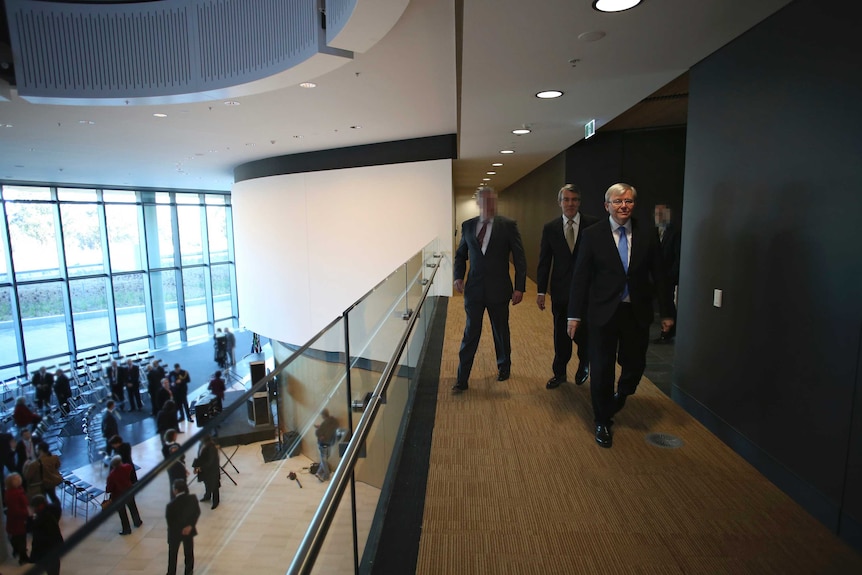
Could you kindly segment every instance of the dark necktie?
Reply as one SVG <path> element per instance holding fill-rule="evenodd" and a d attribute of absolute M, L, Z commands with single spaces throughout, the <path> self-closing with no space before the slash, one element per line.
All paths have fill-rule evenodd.
<path fill-rule="evenodd" d="M 567 219 L 565 230 L 565 236 L 570 252 L 573 252 L 575 244 L 575 239 L 572 219 Z"/>
<path fill-rule="evenodd" d="M 480 245 L 480 249 L 482 247 L 487 228 L 488 221 L 482 221 L 482 225 L 479 231 L 477 236 L 477 240 Z"/>

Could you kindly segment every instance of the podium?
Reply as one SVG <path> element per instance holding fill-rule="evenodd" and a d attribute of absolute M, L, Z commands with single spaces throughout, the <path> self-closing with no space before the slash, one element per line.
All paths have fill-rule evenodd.
<path fill-rule="evenodd" d="M 265 391 L 255 393 L 247 401 L 248 424 L 254 426 L 258 426 L 271 425 L 271 415 L 268 397 L 268 393 Z"/>

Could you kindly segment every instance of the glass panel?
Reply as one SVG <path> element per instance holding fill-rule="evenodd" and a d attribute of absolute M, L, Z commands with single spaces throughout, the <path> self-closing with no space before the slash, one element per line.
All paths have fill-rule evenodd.
<path fill-rule="evenodd" d="M 69 352 L 67 336 L 67 324 L 65 316 L 63 299 L 64 283 L 45 283 L 20 285 L 18 290 L 23 328 L 25 351 L 29 360 L 35 361 L 41 358 L 57 355 Z"/>
<path fill-rule="evenodd" d="M 214 315 L 215 319 L 223 319 L 233 316 L 231 300 L 231 283 L 232 265 L 228 264 L 226 265 L 211 266 L 211 271 L 213 298 Z"/>
<path fill-rule="evenodd" d="M 23 186 L 3 185 L 3 198 L 7 200 L 51 200 L 51 192 L 49 187 L 31 187 Z"/>
<path fill-rule="evenodd" d="M 96 190 L 88 189 L 76 189 L 58 188 L 57 193 L 58 200 L 62 201 L 85 202 L 94 202 L 98 201 L 98 195 Z"/>
<path fill-rule="evenodd" d="M 0 233 L 0 282 L 7 282 L 11 279 L 8 275 L 9 268 L 6 253 L 6 233 Z M 5 218 L 3 211 L 0 211 L 0 218 Z M 0 224 L 0 232 L 3 232 L 3 226 Z"/>
<path fill-rule="evenodd" d="M 17 354 L 17 347 L 13 323 L 12 308 L 12 303 L 13 293 L 11 287 L 2 287 L 0 290 L 0 365 L 4 365 L 18 363 L 20 359 Z"/>
<path fill-rule="evenodd" d="M 180 251 L 183 265 L 196 264 L 203 263 L 203 258 L 201 218 L 201 207 L 197 206 L 178 206 L 177 210 L 178 214 L 178 225 L 180 233 Z"/>
<path fill-rule="evenodd" d="M 102 241 L 96 204 L 61 204 L 61 217 L 68 276 L 91 275 L 104 272 Z"/>
<path fill-rule="evenodd" d="M 176 193 L 175 197 L 177 204 L 200 204 L 200 198 L 199 194 L 195 193 Z"/>
<path fill-rule="evenodd" d="M 144 274 L 124 274 L 113 277 L 114 296 L 118 336 L 120 341 L 148 335 L 148 328 L 145 304 Z"/>
<path fill-rule="evenodd" d="M 103 190 L 103 201 L 106 202 L 133 203 L 137 202 L 137 194 L 135 191 L 119 190 Z"/>
<path fill-rule="evenodd" d="M 161 268 L 172 267 L 174 263 L 172 208 L 168 205 L 160 205 L 153 208 L 148 208 L 146 212 L 146 226 L 148 237 L 148 254 L 150 268 Z M 156 238 L 151 237 L 155 231 Z M 154 217 L 155 221 L 149 221 Z"/>
<path fill-rule="evenodd" d="M 204 272 L 206 268 L 202 267 L 183 269 L 183 284 L 185 301 L 186 325 L 193 325 L 207 323 L 207 312 L 206 297 L 204 281 Z"/>
<path fill-rule="evenodd" d="M 122 343 L 118 346 L 119 351 L 120 355 L 132 354 L 140 351 L 149 349 L 149 339 L 140 339 L 138 340 L 130 341 Z"/>
<path fill-rule="evenodd" d="M 207 194 L 205 197 L 206 204 L 223 204 L 227 203 L 226 200 L 228 196 L 221 194 Z"/>
<path fill-rule="evenodd" d="M 142 258 L 139 207 L 135 205 L 105 205 L 109 249 L 111 267 L 114 272 L 140 270 L 144 267 Z"/>
<path fill-rule="evenodd" d="M 152 302 L 155 330 L 157 334 L 179 328 L 179 314 L 177 306 L 176 273 L 171 270 L 162 272 L 151 272 L 150 280 L 152 295 Z"/>
<path fill-rule="evenodd" d="M 230 260 L 229 245 L 229 237 L 227 228 L 226 209 L 224 206 L 207 206 L 207 222 L 210 257 L 211 262 L 219 262 Z"/>
<path fill-rule="evenodd" d="M 53 204 L 35 203 L 30 204 L 7 202 L 6 207 L 15 271 L 19 281 L 59 276 L 59 262 L 55 229 Z"/>
<path fill-rule="evenodd" d="M 192 327 L 187 329 L 187 338 L 189 342 L 192 342 L 199 339 L 210 339 L 209 324 L 200 326 Z"/>
<path fill-rule="evenodd" d="M 155 199 L 156 203 L 163 204 L 170 204 L 171 202 L 170 193 L 166 192 L 157 192 L 155 195 Z"/>
<path fill-rule="evenodd" d="M 75 334 L 76 348 L 81 349 L 99 346 L 111 341 L 108 314 L 106 278 L 89 278 L 87 279 L 70 281 L 70 291 Z"/>

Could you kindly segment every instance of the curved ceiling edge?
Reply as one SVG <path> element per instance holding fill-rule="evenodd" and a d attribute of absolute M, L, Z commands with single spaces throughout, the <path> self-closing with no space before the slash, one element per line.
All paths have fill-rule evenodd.
<path fill-rule="evenodd" d="M 253 94 L 286 87 L 330 71 L 350 61 L 353 51 L 345 45 L 327 46 L 317 0 L 257 0 L 255 10 L 249 10 L 247 0 L 167 0 L 129 4 L 79 4 L 6 0 L 18 95 L 34 103 L 105 105 L 180 103 Z M 365 37 L 381 39 L 391 27 L 392 15 L 371 23 L 364 13 L 374 8 L 361 0 L 338 0 L 356 4 L 343 28 L 353 30 L 352 18 L 366 23 Z M 397 12 L 400 0 L 385 0 Z M 355 44 L 364 51 L 368 42 Z"/>

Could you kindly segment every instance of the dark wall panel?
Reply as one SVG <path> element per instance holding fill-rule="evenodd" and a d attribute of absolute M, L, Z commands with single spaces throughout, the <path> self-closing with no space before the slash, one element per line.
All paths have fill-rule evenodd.
<path fill-rule="evenodd" d="M 499 213 L 517 220 L 527 260 L 527 268 L 529 277 L 535 280 L 542 229 L 545 222 L 560 214 L 560 209 L 555 197 L 561 187 L 567 182 L 564 178 L 565 152 L 553 158 L 514 184 L 508 187 L 500 194 Z M 535 299 L 535 294 L 530 294 L 529 299 L 532 306 Z"/>
<path fill-rule="evenodd" d="M 856 221 L 862 211 L 862 115 L 859 104 L 862 93 L 862 49 L 855 37 L 858 27 L 854 3 L 846 0 L 826 6 L 813 0 L 798 0 L 691 69 L 685 180 L 685 202 L 675 380 L 677 398 L 703 414 L 730 443 L 745 444 L 748 457 L 824 522 L 837 530 L 843 504 L 846 524 L 862 520 L 859 361 L 862 320 L 862 266 Z M 723 289 L 724 305 L 719 310 L 712 305 L 714 288 Z M 829 31 L 827 40 L 811 30 Z"/>

